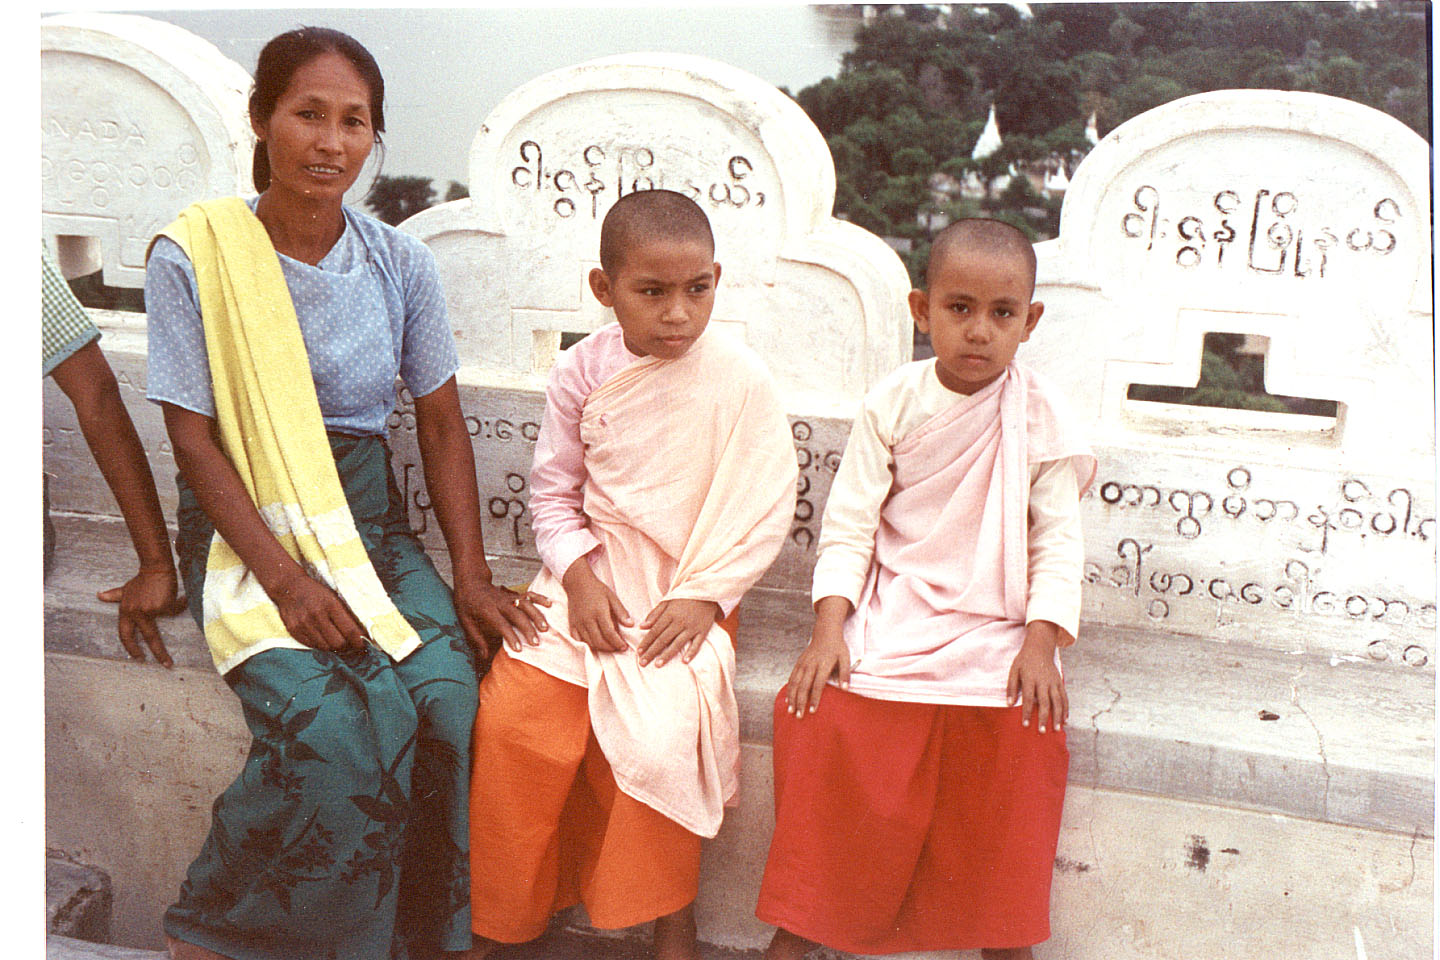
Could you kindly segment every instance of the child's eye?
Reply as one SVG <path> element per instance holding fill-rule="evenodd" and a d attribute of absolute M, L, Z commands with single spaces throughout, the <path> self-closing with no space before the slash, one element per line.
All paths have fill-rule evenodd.
<path fill-rule="evenodd" d="M 705 294 L 710 288 L 709 284 L 705 283 L 694 284 L 690 289 L 691 294 Z"/>
<path fill-rule="evenodd" d="M 1007 308 L 999 308 L 995 311 L 997 317 L 1006 318 L 1013 316 L 1013 314 L 1011 310 Z"/>
<path fill-rule="evenodd" d="M 305 120 L 311 120 L 318 119 L 320 116 L 319 112 L 315 110 L 306 108 L 298 111 L 296 115 Z"/>
<path fill-rule="evenodd" d="M 649 287 L 645 288 L 642 288 L 640 292 L 643 296 L 652 297 L 661 295 L 662 291 L 656 287 Z"/>
<path fill-rule="evenodd" d="M 350 126 L 355 127 L 364 127 L 366 124 L 362 118 L 353 116 L 346 118 L 345 123 Z"/>
<path fill-rule="evenodd" d="M 952 312 L 962 315 L 968 313 L 969 309 L 968 305 L 963 303 L 954 303 L 950 308 Z"/>

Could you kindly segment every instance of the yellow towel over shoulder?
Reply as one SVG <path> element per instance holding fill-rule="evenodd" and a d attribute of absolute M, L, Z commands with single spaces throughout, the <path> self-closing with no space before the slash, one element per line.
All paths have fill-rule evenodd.
<path fill-rule="evenodd" d="M 337 591 L 381 649 L 398 661 L 419 647 L 419 638 L 388 597 L 378 579 L 354 525 L 328 443 L 296 314 L 277 255 L 263 226 L 240 198 L 225 198 L 192 205 L 162 232 L 184 249 L 194 269 L 207 346 L 221 446 L 236 469 L 266 524 L 287 552 L 314 577 Z M 217 532 L 209 552 L 203 600 L 205 635 L 217 668 L 222 674 L 252 655 L 276 647 L 306 649 L 287 632 L 279 612 L 252 573 Z"/>

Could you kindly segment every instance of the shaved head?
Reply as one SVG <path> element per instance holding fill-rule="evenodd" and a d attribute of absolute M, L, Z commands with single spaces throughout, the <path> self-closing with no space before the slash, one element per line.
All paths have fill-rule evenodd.
<path fill-rule="evenodd" d="M 625 253 L 635 246 L 658 241 L 673 243 L 700 242 L 709 247 L 713 259 L 714 243 L 712 230 L 704 211 L 691 199 L 674 191 L 658 189 L 633 192 L 621 198 L 611 207 L 602 223 L 599 250 L 601 269 L 612 276 L 622 266 Z"/>
<path fill-rule="evenodd" d="M 1032 244 L 1023 232 L 1014 226 L 999 220 L 980 218 L 971 218 L 957 221 L 944 228 L 933 239 L 926 270 L 926 282 L 929 287 L 936 267 L 947 258 L 978 254 L 1012 256 L 1022 261 L 1033 293 L 1036 271 L 1036 257 Z"/>

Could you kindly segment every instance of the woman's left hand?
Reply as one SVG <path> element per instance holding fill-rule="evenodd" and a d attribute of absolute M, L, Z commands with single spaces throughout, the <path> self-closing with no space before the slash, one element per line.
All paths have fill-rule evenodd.
<path fill-rule="evenodd" d="M 541 641 L 538 634 L 549 630 L 548 623 L 536 605 L 550 607 L 550 599 L 533 592 L 521 593 L 504 588 L 478 577 L 457 578 L 454 593 L 454 601 L 461 625 L 471 643 L 488 659 L 499 649 L 493 643 L 502 641 L 518 652 L 523 642 L 536 645 Z"/>

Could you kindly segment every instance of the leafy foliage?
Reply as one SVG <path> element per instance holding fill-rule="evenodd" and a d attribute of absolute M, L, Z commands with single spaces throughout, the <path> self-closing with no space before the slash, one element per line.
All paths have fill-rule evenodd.
<path fill-rule="evenodd" d="M 860 27 L 838 73 L 793 95 L 825 137 L 837 165 L 836 213 L 879 234 L 916 240 L 907 261 L 915 278 L 930 225 L 954 216 L 984 214 L 1012 221 L 1039 240 L 1058 231 L 1058 203 L 1038 197 L 1026 178 L 1009 173 L 1064 162 L 1068 172 L 1090 146 L 1083 129 L 1093 111 L 1100 136 L 1141 112 L 1186 95 L 1225 88 L 1304 90 L 1345 97 L 1388 112 L 1428 139 L 1430 130 L 1427 4 L 1417 0 L 1393 0 L 1365 10 L 1348 3 L 1038 3 L 1028 19 L 1007 5 L 895 5 Z M 978 161 L 970 157 L 992 103 L 1005 144 L 999 152 Z M 968 177 L 983 181 L 982 196 L 952 189 Z M 950 191 L 934 190 L 936 173 L 952 179 Z"/>
<path fill-rule="evenodd" d="M 417 213 L 435 204 L 436 198 L 432 178 L 411 175 L 391 176 L 380 174 L 366 197 L 366 204 L 377 218 L 391 225 L 397 225 Z"/>

